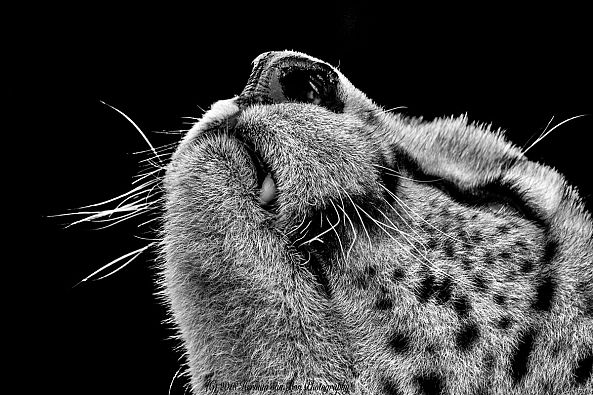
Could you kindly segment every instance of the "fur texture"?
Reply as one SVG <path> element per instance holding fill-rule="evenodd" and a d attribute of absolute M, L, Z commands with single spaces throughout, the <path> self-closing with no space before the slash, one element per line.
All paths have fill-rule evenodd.
<path fill-rule="evenodd" d="M 172 159 L 165 178 L 166 202 L 162 281 L 185 350 L 193 393 L 299 393 L 402 394 L 593 394 L 593 250 L 591 218 L 562 176 L 548 167 L 527 160 L 520 150 L 487 126 L 469 123 L 465 117 L 423 121 L 385 112 L 362 94 L 336 69 L 319 60 L 294 52 L 269 52 L 258 57 L 244 92 L 234 99 L 217 102 L 183 139 Z M 272 174 L 274 202 L 262 205 L 259 198 L 265 174 Z"/>

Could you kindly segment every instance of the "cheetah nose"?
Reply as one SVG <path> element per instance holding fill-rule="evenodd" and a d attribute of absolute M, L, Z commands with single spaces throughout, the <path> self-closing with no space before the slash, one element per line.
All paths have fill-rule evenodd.
<path fill-rule="evenodd" d="M 274 199 L 276 195 L 276 186 L 274 181 L 270 173 L 268 173 L 265 178 L 262 184 L 259 197 L 260 199 L 260 203 L 264 206 L 269 205 Z"/>

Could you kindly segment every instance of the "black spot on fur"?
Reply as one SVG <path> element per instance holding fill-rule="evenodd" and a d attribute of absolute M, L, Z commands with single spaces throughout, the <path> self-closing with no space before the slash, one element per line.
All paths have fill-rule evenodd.
<path fill-rule="evenodd" d="M 353 280 L 355 287 L 365 290 L 368 289 L 368 280 L 366 276 L 361 274 L 362 275 L 355 276 L 355 278 Z"/>
<path fill-rule="evenodd" d="M 404 269 L 400 267 L 397 267 L 393 270 L 392 275 L 392 279 L 394 282 L 398 282 L 405 278 L 405 271 Z"/>
<path fill-rule="evenodd" d="M 478 291 L 483 294 L 487 292 L 489 287 L 489 280 L 486 280 L 481 273 L 475 273 L 472 279 L 472 281 L 477 291 Z"/>
<path fill-rule="evenodd" d="M 489 374 L 491 374 L 494 368 L 495 362 L 495 356 L 490 352 L 484 356 L 484 367 L 485 371 Z"/>
<path fill-rule="evenodd" d="M 430 354 L 434 354 L 437 352 L 437 348 L 439 348 L 433 343 L 427 343 L 425 347 L 425 351 Z"/>
<path fill-rule="evenodd" d="M 471 305 L 466 295 L 461 295 L 453 299 L 453 307 L 455 311 L 461 318 L 466 317 L 467 317 L 471 309 Z"/>
<path fill-rule="evenodd" d="M 511 259 L 511 255 L 510 252 L 506 251 L 502 251 L 498 256 L 499 259 L 503 261 L 509 261 Z"/>
<path fill-rule="evenodd" d="M 385 294 L 381 294 L 383 295 L 379 296 L 375 303 L 375 308 L 379 310 L 388 310 L 392 308 L 393 306 L 393 301 Z"/>
<path fill-rule="evenodd" d="M 498 305 L 502 307 L 505 307 L 506 305 L 507 299 L 506 295 L 501 294 L 498 294 L 494 295 L 494 302 Z"/>
<path fill-rule="evenodd" d="M 492 254 L 490 252 L 486 252 L 483 258 L 484 265 L 487 267 L 490 267 L 494 265 L 495 261 Z"/>
<path fill-rule="evenodd" d="M 472 244 L 477 244 L 477 245 L 481 244 L 484 240 L 483 235 L 478 231 L 476 231 L 470 236 Z"/>
<path fill-rule="evenodd" d="M 437 248 L 438 244 L 438 239 L 434 237 L 432 237 L 427 241 L 426 246 L 426 248 L 430 250 L 433 250 Z"/>
<path fill-rule="evenodd" d="M 582 358 L 578 361 L 573 373 L 574 374 L 576 383 L 580 385 L 584 385 L 591 376 L 593 368 L 593 353 L 590 352 L 589 355 Z"/>
<path fill-rule="evenodd" d="M 473 267 L 473 261 L 467 257 L 463 257 L 461 261 L 462 263 L 463 268 L 467 271 L 471 271 Z"/>
<path fill-rule="evenodd" d="M 365 268 L 365 269 L 361 274 L 355 277 L 354 283 L 357 288 L 365 290 L 368 288 L 369 284 L 372 280 L 372 279 L 376 274 L 376 270 L 373 266 L 369 266 Z"/>
<path fill-rule="evenodd" d="M 569 346 L 563 341 L 557 341 L 551 348 L 551 354 L 553 357 L 557 357 L 562 354 L 565 354 L 567 349 L 569 349 Z"/>
<path fill-rule="evenodd" d="M 593 316 L 593 293 L 589 293 L 589 294 L 584 296 L 584 303 L 585 307 L 584 309 L 584 313 L 589 316 Z"/>
<path fill-rule="evenodd" d="M 517 275 L 517 272 L 515 268 L 513 267 L 508 267 L 506 274 L 506 280 L 507 282 L 511 282 L 514 281 Z"/>
<path fill-rule="evenodd" d="M 521 268 L 520 269 L 523 274 L 527 274 L 529 273 L 533 270 L 534 266 L 534 265 L 533 261 L 528 258 L 526 258 L 522 261 L 521 266 Z"/>
<path fill-rule="evenodd" d="M 442 377 L 435 373 L 429 373 L 429 374 L 418 376 L 415 378 L 418 385 L 423 394 L 428 395 L 438 395 L 443 393 L 444 386 L 444 382 Z"/>
<path fill-rule="evenodd" d="M 466 323 L 459 331 L 456 335 L 456 344 L 458 348 L 462 351 L 468 351 L 476 343 L 479 338 L 480 334 L 478 326 L 474 323 Z"/>
<path fill-rule="evenodd" d="M 533 302 L 533 308 L 542 311 L 549 311 L 556 291 L 556 280 L 551 276 L 549 275 L 544 277 L 542 281 L 536 288 L 536 292 L 535 299 Z"/>
<path fill-rule="evenodd" d="M 584 281 L 579 283 L 578 288 L 579 292 L 583 298 L 583 311 L 585 315 L 589 316 L 593 316 L 593 285 Z M 589 265 L 593 266 L 593 262 Z"/>
<path fill-rule="evenodd" d="M 204 374 L 203 377 L 203 384 L 205 388 L 207 388 L 211 386 L 213 381 L 213 375 L 214 375 L 211 371 L 210 373 Z"/>
<path fill-rule="evenodd" d="M 509 233 L 510 232 L 510 228 L 509 225 L 505 224 L 497 226 L 497 232 L 501 235 L 505 235 Z"/>
<path fill-rule="evenodd" d="M 541 260 L 541 264 L 544 265 L 549 265 L 553 260 L 558 251 L 558 243 L 556 240 L 552 239 L 548 239 L 548 240 L 545 246 L 543 254 Z"/>
<path fill-rule="evenodd" d="M 527 247 L 527 243 L 523 240 L 520 239 L 515 242 L 515 247 L 516 247 L 523 250 L 524 249 Z"/>
<path fill-rule="evenodd" d="M 443 304 L 449 301 L 452 293 L 453 283 L 450 277 L 446 276 L 442 281 L 442 283 L 436 289 L 436 298 L 439 304 Z"/>
<path fill-rule="evenodd" d="M 490 393 L 488 389 L 483 385 L 479 385 L 472 394 L 473 395 L 487 395 Z"/>
<path fill-rule="evenodd" d="M 471 239 L 469 235 L 463 229 L 459 229 L 457 235 L 458 233 L 458 238 L 462 243 L 463 249 L 464 247 L 465 252 L 470 252 L 474 250 L 476 246 L 475 245 L 471 243 Z"/>
<path fill-rule="evenodd" d="M 454 218 L 456 222 L 461 223 L 465 222 L 466 218 L 462 213 L 458 212 L 457 211 L 454 215 Z M 460 231 L 458 234 L 461 233 Z"/>
<path fill-rule="evenodd" d="M 453 259 L 455 256 L 455 251 L 452 240 L 451 239 L 447 239 L 444 244 L 443 250 L 445 254 L 448 258 Z"/>
<path fill-rule="evenodd" d="M 410 341 L 409 337 L 402 333 L 398 332 L 394 332 L 390 337 L 389 341 L 389 345 L 393 351 L 399 354 L 405 353 L 409 351 L 410 347 Z"/>
<path fill-rule="evenodd" d="M 503 330 L 505 330 L 509 328 L 512 322 L 511 318 L 507 316 L 501 318 L 498 323 L 498 327 Z"/>
<path fill-rule="evenodd" d="M 528 368 L 529 358 L 533 348 L 535 333 L 532 331 L 526 331 L 521 336 L 515 349 L 514 353 L 511 357 L 510 363 L 511 365 L 511 376 L 515 385 L 519 383 L 526 374 Z"/>
<path fill-rule="evenodd" d="M 421 302 L 426 302 L 434 293 L 434 281 L 435 281 L 434 277 L 431 273 L 427 273 L 423 280 L 421 281 L 420 286 L 418 290 L 418 296 Z"/>
<path fill-rule="evenodd" d="M 381 385 L 383 393 L 387 395 L 400 395 L 402 394 L 397 387 L 396 383 L 391 380 L 384 378 L 381 381 Z"/>

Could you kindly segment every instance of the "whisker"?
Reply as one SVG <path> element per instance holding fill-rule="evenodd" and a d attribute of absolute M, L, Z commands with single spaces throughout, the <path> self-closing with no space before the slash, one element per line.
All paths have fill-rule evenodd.
<path fill-rule="evenodd" d="M 349 194 L 341 187 L 340 187 L 343 191 L 352 204 L 359 218 L 364 231 L 367 236 L 371 249 L 373 248 L 372 245 L 372 241 L 360 214 L 357 208 L 357 206 L 351 198 Z"/>
<path fill-rule="evenodd" d="M 176 140 L 175 142 L 167 143 L 157 147 L 155 147 L 155 151 L 163 153 L 165 151 L 169 151 L 174 149 L 177 147 L 178 143 Z M 152 153 L 154 152 L 150 149 L 144 149 L 146 150 L 135 151 L 131 154 L 136 155 L 143 155 Z"/>
<path fill-rule="evenodd" d="M 338 240 L 338 242 L 340 246 L 340 250 L 345 261 L 346 261 L 346 257 L 342 243 L 340 237 L 339 233 L 334 228 L 334 233 L 335 233 Z M 338 224 L 340 221 L 340 216 L 335 205 L 331 199 L 330 202 L 331 203 L 338 218 Z"/>
<path fill-rule="evenodd" d="M 328 220 L 329 225 L 330 223 L 331 228 L 324 231 L 310 239 L 300 244 L 299 247 L 300 247 L 303 245 L 308 244 L 314 241 L 321 241 L 319 242 L 323 243 L 323 240 L 320 239 L 320 237 L 334 229 L 338 225 L 340 221 L 340 217 L 338 215 L 338 221 L 337 223 L 332 225 Z"/>
<path fill-rule="evenodd" d="M 396 110 L 402 109 L 406 109 L 409 107 L 405 106 L 397 106 L 399 107 L 394 107 L 390 109 L 386 110 L 381 110 L 382 113 L 388 113 L 392 112 Z"/>
<path fill-rule="evenodd" d="M 292 230 L 291 230 L 284 235 L 288 236 L 289 235 L 300 228 L 301 225 L 305 222 L 306 218 L 307 217 L 303 215 L 303 218 L 301 222 L 297 225 L 292 228 Z"/>
<path fill-rule="evenodd" d="M 187 133 L 189 129 L 179 129 L 177 130 L 168 130 L 154 131 L 151 133 L 163 134 L 174 135 L 178 135 Z"/>
<path fill-rule="evenodd" d="M 146 194 L 148 195 L 155 187 L 159 185 L 160 180 L 156 179 L 153 179 L 146 183 L 146 188 L 139 191 L 134 194 L 127 197 L 119 203 L 116 207 L 116 209 L 129 203 L 127 203 L 127 202 L 139 196 L 139 195 Z M 142 200 L 146 200 L 144 201 L 147 202 L 147 199 L 143 199 L 141 198 L 136 201 L 136 204 Z M 149 190 L 145 189 L 147 188 L 152 185 L 152 188 Z"/>
<path fill-rule="evenodd" d="M 156 217 L 142 223 L 137 226 L 139 228 L 144 226 L 155 221 L 161 220 L 161 217 L 159 216 Z"/>
<path fill-rule="evenodd" d="M 119 271 L 128 265 L 142 253 L 155 244 L 156 243 L 149 243 L 149 244 L 139 249 L 130 252 L 119 257 L 98 269 L 83 279 L 73 286 L 73 288 L 91 279 L 94 281 L 97 281 L 105 278 Z M 108 268 L 131 256 L 132 257 L 118 268 L 96 279 L 91 278 L 104 271 Z"/>
<path fill-rule="evenodd" d="M 96 230 L 100 230 L 108 228 L 130 219 L 147 213 L 149 211 L 145 210 L 144 210 L 128 214 L 122 217 L 112 219 L 113 222 L 108 225 L 96 228 Z M 107 221 L 94 221 L 97 222 L 109 222 Z"/>
<path fill-rule="evenodd" d="M 97 207 L 110 203 L 134 193 L 150 185 L 153 181 L 151 180 L 125 193 L 110 199 L 97 203 L 89 205 L 79 207 L 71 210 L 77 210 L 86 209 L 90 208 Z M 65 213 L 52 215 L 49 217 L 57 217 L 73 215 L 77 215 L 79 213 Z"/>
<path fill-rule="evenodd" d="M 66 228 L 85 222 L 90 222 L 96 219 L 112 215 L 113 213 L 134 212 L 142 208 L 143 207 L 131 206 L 125 206 L 127 207 L 122 207 L 116 210 L 115 209 L 111 210 L 95 211 L 82 212 L 70 213 L 55 215 L 58 216 L 66 216 L 85 215 L 89 215 L 82 219 L 76 221 L 66 226 Z"/>
<path fill-rule="evenodd" d="M 143 138 L 146 142 L 158 160 L 162 163 L 160 157 L 146 136 L 134 121 L 124 113 L 118 109 L 102 101 L 99 101 L 103 104 L 111 108 L 120 114 L 133 125 Z"/>
<path fill-rule="evenodd" d="M 136 175 L 137 179 L 133 181 L 132 180 L 132 185 L 133 185 L 139 182 L 144 179 L 149 177 L 162 171 L 162 169 L 156 169 L 143 174 Z M 159 179 L 158 179 L 159 181 L 161 180 Z"/>
<path fill-rule="evenodd" d="M 344 203 L 342 198 L 340 194 L 338 196 L 340 197 L 341 203 L 341 207 L 339 207 L 344 214 L 344 218 L 348 220 L 352 229 L 353 239 L 346 255 L 347 259 L 349 258 L 351 250 L 353 248 L 357 238 L 357 234 L 354 226 L 352 221 L 346 212 L 344 207 Z"/>
<path fill-rule="evenodd" d="M 420 239 L 421 235 L 408 223 L 411 222 L 405 219 L 400 215 L 399 210 L 397 210 L 390 204 L 391 203 L 384 198 L 386 197 L 381 196 L 382 199 L 400 219 L 410 230 L 412 232 Z M 408 215 L 409 219 L 416 224 L 416 221 Z M 392 223 L 390 218 L 389 220 L 393 225 L 393 221 Z"/>
<path fill-rule="evenodd" d="M 477 245 L 456 238 L 449 234 L 444 232 L 427 221 L 420 215 L 415 212 L 396 195 L 392 193 L 389 189 L 380 184 L 379 184 L 387 193 L 391 195 L 398 204 L 405 211 L 411 213 L 432 228 L 446 237 L 466 245 L 477 246 Z"/>
<path fill-rule="evenodd" d="M 575 116 L 574 116 L 563 121 L 556 125 L 546 132 L 545 129 L 541 136 L 535 141 L 526 149 L 521 153 L 524 155 L 534 146 L 541 141 L 546 137 L 553 131 L 564 124 L 575 119 L 590 115 L 591 114 L 583 114 Z M 549 124 L 548 122 L 548 127 L 551 122 L 551 120 Z"/>
<path fill-rule="evenodd" d="M 403 176 L 398 172 L 395 170 L 381 165 L 375 164 L 372 165 L 386 170 L 392 175 L 398 178 L 407 180 L 420 183 L 429 183 L 439 181 L 443 179 L 444 178 L 440 178 L 429 180 L 419 180 Z"/>
<path fill-rule="evenodd" d="M 172 391 L 173 384 L 175 380 L 176 379 L 183 368 L 183 366 L 179 368 L 174 375 L 170 383 L 168 391 L 168 395 L 171 395 L 171 391 Z"/>
<path fill-rule="evenodd" d="M 135 235 L 132 235 L 133 237 L 138 239 L 140 240 L 153 242 L 157 243 L 161 243 L 162 241 L 162 239 L 152 238 Z"/>
<path fill-rule="evenodd" d="M 293 241 L 293 245 L 297 243 L 299 241 L 303 239 L 307 236 L 307 234 L 306 232 L 309 227 L 311 224 L 311 220 L 309 220 L 309 221 L 305 227 L 306 228 L 300 229 L 302 230 L 298 233 L 301 234 L 302 234 L 302 236 Z"/>

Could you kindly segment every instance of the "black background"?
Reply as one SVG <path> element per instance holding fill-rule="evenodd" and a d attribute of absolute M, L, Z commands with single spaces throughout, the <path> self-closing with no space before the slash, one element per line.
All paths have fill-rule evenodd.
<path fill-rule="evenodd" d="M 23 111 L 6 150 L 20 158 L 12 161 L 18 179 L 8 187 L 26 207 L 33 224 L 20 220 L 14 228 L 20 251 L 19 268 L 25 271 L 17 285 L 31 299 L 17 320 L 17 332 L 26 336 L 19 370 L 27 375 L 23 387 L 39 386 L 47 393 L 166 394 L 182 354 L 173 350 L 177 343 L 166 339 L 174 333 L 162 323 L 167 313 L 155 300 L 150 253 L 110 278 L 72 288 L 79 280 L 113 259 L 143 245 L 135 221 L 105 230 L 87 225 L 64 229 L 67 220 L 46 217 L 127 192 L 141 157 L 131 153 L 146 149 L 144 141 L 122 116 L 100 103 L 100 99 L 122 110 L 146 132 L 155 146 L 175 142 L 179 136 L 151 132 L 188 128 L 186 117 L 199 117 L 212 102 L 238 94 L 249 76 L 252 61 L 261 51 L 295 49 L 338 65 L 353 84 L 385 108 L 408 106 L 404 113 L 429 118 L 467 113 L 471 120 L 483 121 L 505 129 L 509 138 L 522 147 L 529 138 L 540 133 L 554 115 L 552 126 L 572 116 L 591 113 L 590 28 L 584 10 L 548 8 L 525 10 L 492 7 L 435 9 L 427 4 L 412 9 L 403 5 L 289 2 L 236 4 L 221 2 L 176 9 L 145 5 L 131 10 L 104 3 L 93 7 L 37 9 L 34 16 L 25 14 L 19 32 L 26 41 L 14 45 L 18 60 L 15 73 L 6 76 Z M 579 187 L 590 209 L 593 194 L 590 172 L 592 120 L 590 116 L 566 123 L 529 152 L 529 158 L 548 163 L 566 175 L 570 183 Z M 174 382 L 172 393 L 182 394 L 184 379 Z"/>

